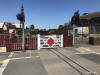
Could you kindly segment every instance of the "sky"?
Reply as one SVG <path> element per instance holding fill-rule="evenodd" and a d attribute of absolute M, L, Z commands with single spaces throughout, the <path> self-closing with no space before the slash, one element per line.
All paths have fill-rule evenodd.
<path fill-rule="evenodd" d="M 0 0 L 0 22 L 6 22 L 19 23 L 19 22 L 16 18 L 16 14 L 19 13 L 20 13 L 20 9 L 22 4 L 24 5 L 25 13 L 25 19 L 26 19 L 25 23 L 29 28 L 31 24 L 34 24 L 35 26 L 35 28 L 44 29 L 54 28 L 58 28 L 59 25 L 64 25 L 64 23 L 70 21 L 72 16 L 73 16 L 74 12 L 78 10 L 80 11 L 80 15 L 82 15 L 84 13 L 90 13 L 100 11 L 100 0 Z"/>

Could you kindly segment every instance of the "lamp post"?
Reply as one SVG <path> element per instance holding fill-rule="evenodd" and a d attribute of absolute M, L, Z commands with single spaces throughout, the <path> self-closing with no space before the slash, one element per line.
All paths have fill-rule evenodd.
<path fill-rule="evenodd" d="M 22 26 L 22 50 L 25 51 L 25 41 L 24 30 L 24 26 L 25 20 L 24 9 L 23 4 L 21 8 L 21 13 L 18 13 L 16 16 L 19 21 L 20 21 L 20 26 Z"/>

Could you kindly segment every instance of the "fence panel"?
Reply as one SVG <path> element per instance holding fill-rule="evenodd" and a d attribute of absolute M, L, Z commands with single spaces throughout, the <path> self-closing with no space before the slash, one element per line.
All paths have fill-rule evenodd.
<path fill-rule="evenodd" d="M 22 49 L 22 38 L 10 38 L 12 39 L 8 39 L 7 43 L 7 47 L 6 45 L 7 48 L 8 53 L 10 51 L 21 51 Z"/>
<path fill-rule="evenodd" d="M 0 38 L 0 47 L 6 47 L 7 48 L 7 52 L 14 51 L 21 51 L 22 49 L 22 38 L 9 38 L 8 35 L 3 35 L 5 36 L 1 35 Z M 28 37 L 30 38 L 26 38 L 25 40 L 26 44 L 25 42 L 25 48 L 26 50 L 30 50 L 37 49 L 37 37 Z"/>
<path fill-rule="evenodd" d="M 25 40 L 26 44 L 26 50 L 30 50 L 37 49 L 37 38 L 35 37 L 31 37 L 33 38 L 26 38 L 26 42 Z"/>
<path fill-rule="evenodd" d="M 63 39 L 63 45 L 64 47 L 68 47 L 72 46 L 72 37 L 70 36 L 64 36 Z"/>

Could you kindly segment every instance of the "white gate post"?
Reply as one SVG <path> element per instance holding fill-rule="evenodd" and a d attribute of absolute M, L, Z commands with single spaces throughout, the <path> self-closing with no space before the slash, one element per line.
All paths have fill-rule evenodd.
<path fill-rule="evenodd" d="M 72 41 L 73 45 L 74 47 L 75 39 L 75 24 L 73 24 L 73 43 Z"/>
<path fill-rule="evenodd" d="M 61 47 L 63 47 L 63 35 L 61 35 Z"/>
<path fill-rule="evenodd" d="M 38 38 L 37 41 L 37 49 L 40 50 L 40 34 L 38 34 L 37 37 Z"/>

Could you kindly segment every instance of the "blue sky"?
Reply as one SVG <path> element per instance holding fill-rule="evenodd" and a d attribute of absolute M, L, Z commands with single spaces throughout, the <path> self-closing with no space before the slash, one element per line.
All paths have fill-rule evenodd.
<path fill-rule="evenodd" d="M 35 28 L 56 28 L 60 25 L 62 25 L 66 22 L 68 22 L 71 18 L 74 12 L 78 10 L 80 10 L 80 14 L 86 13 L 97 12 L 95 11 L 100 11 L 100 0 L 22 0 L 24 1 L 20 0 L 0 0 L 0 22 L 4 22 L 4 21 L 8 22 L 19 23 L 19 22 L 16 18 L 16 14 L 20 12 L 20 8 L 22 4 L 23 3 L 25 10 L 26 22 L 24 23 L 28 26 L 31 26 L 29 25 L 34 24 L 35 26 Z"/>

